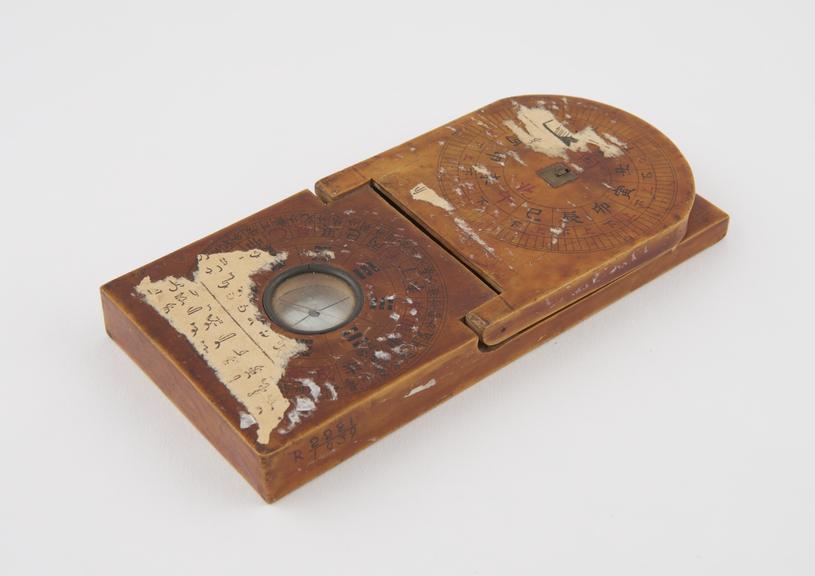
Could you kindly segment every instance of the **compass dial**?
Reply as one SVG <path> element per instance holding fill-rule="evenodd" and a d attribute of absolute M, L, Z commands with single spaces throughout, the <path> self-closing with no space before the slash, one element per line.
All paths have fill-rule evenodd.
<path fill-rule="evenodd" d="M 465 209 L 478 230 L 508 244 L 533 250 L 574 253 L 608 250 L 654 232 L 675 204 L 677 178 L 658 132 L 641 121 L 621 111 L 585 100 L 550 97 L 513 101 L 512 105 L 486 108 L 453 125 L 444 141 L 438 163 L 438 176 L 445 198 L 457 208 Z"/>
<path fill-rule="evenodd" d="M 325 265 L 311 264 L 288 270 L 287 274 L 281 274 L 267 288 L 264 295 L 264 308 L 271 319 L 279 325 L 293 332 L 305 334 L 315 334 L 329 332 L 344 325 L 357 315 L 362 305 L 362 290 L 350 275 L 340 269 Z"/>
<path fill-rule="evenodd" d="M 258 303 L 273 323 L 275 329 L 300 341 L 309 349 L 288 364 L 281 391 L 294 402 L 308 390 L 304 382 L 315 382 L 325 390 L 322 400 L 347 397 L 386 381 L 419 359 L 434 342 L 447 313 L 445 280 L 428 250 L 429 244 L 401 225 L 401 217 L 373 212 L 360 216 L 352 208 L 347 214 L 295 213 L 255 223 L 241 230 L 239 248 L 261 248 L 271 253 L 286 253 L 286 259 L 276 266 L 255 276 Z M 224 246 L 213 244 L 207 251 L 222 251 Z M 231 236 L 229 246 L 233 249 L 235 238 Z"/>

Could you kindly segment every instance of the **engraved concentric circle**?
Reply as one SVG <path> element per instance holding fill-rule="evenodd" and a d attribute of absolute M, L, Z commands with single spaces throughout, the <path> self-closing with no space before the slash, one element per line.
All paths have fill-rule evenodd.
<path fill-rule="evenodd" d="M 508 244 L 533 250 L 572 253 L 607 250 L 652 234 L 676 205 L 677 175 L 670 159 L 670 143 L 647 124 L 619 110 L 590 101 L 558 97 L 542 98 L 536 97 L 484 109 L 451 126 L 451 133 L 444 141 L 438 160 L 438 176 L 444 196 L 457 208 L 466 210 L 469 219 L 478 221 L 478 230 Z M 544 169 L 560 163 L 577 178 L 554 188 L 540 174 Z M 537 150 L 534 137 L 561 138 L 564 143 L 562 156 L 548 155 Z M 554 118 L 547 126 L 523 124 L 523 110 L 546 110 Z M 590 143 L 582 145 L 575 136 L 590 133 L 589 139 L 604 142 L 606 148 Z M 551 135 L 543 131 L 551 128 Z"/>
<path fill-rule="evenodd" d="M 306 334 L 296 330 L 286 330 L 285 323 L 273 324 L 273 328 L 307 345 L 308 351 L 289 362 L 284 380 L 280 384 L 284 395 L 294 400 L 304 394 L 306 383 L 315 382 L 328 397 L 351 395 L 378 385 L 406 367 L 418 361 L 434 342 L 447 315 L 446 285 L 443 277 L 428 251 L 406 231 L 375 215 L 307 213 L 295 213 L 248 224 L 237 233 L 210 246 L 208 252 L 222 251 L 223 247 L 249 249 L 255 248 L 286 256 L 281 264 L 256 276 L 258 310 L 263 310 L 263 297 L 267 287 L 303 268 L 331 269 L 345 275 L 360 290 L 361 304 L 349 321 L 336 329 Z"/>

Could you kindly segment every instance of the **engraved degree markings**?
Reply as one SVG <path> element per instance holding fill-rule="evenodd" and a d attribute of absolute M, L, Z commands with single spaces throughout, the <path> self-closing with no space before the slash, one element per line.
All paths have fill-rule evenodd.
<path fill-rule="evenodd" d="M 458 208 L 462 209 L 479 233 L 490 234 L 509 244 L 566 252 L 611 248 L 632 238 L 649 235 L 670 210 L 675 200 L 676 180 L 675 171 L 654 141 L 644 134 L 638 121 L 626 121 L 615 112 L 604 111 L 601 107 L 577 101 L 577 107 L 564 99 L 556 101 L 559 112 L 568 117 L 569 126 L 562 129 L 546 125 L 562 142 L 574 137 L 573 129 L 590 126 L 613 143 L 626 146 L 623 154 L 591 161 L 584 170 L 608 170 L 608 176 L 594 175 L 611 189 L 596 189 L 592 198 L 575 199 L 567 206 L 581 218 L 561 227 L 559 220 L 566 209 L 566 204 L 548 206 L 540 197 L 540 189 L 523 169 L 534 160 L 520 140 L 498 128 L 514 116 L 508 108 L 479 113 L 479 119 L 491 129 L 489 136 L 477 122 L 470 122 L 450 134 L 441 148 L 438 159 L 440 191 Z M 614 173 L 615 161 L 626 163 L 627 174 Z M 551 228 L 563 228 L 555 240 L 548 236 Z M 546 241 L 532 240 L 532 236 L 544 236 Z M 510 152 L 518 153 L 516 161 Z M 590 148 L 586 158 L 593 156 Z"/>

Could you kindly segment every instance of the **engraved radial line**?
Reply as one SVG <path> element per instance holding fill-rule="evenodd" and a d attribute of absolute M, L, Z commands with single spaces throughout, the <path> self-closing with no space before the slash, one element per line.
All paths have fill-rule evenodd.
<path fill-rule="evenodd" d="M 483 127 L 477 125 L 471 124 L 463 127 L 459 129 L 461 133 L 462 132 L 472 137 L 477 136 L 482 136 L 484 133 Z"/>
<path fill-rule="evenodd" d="M 217 302 L 226 313 L 244 333 L 258 348 L 267 358 L 274 366 L 278 365 L 259 344 L 255 340 L 243 327 L 215 296 L 203 281 L 198 281 L 216 302 Z"/>

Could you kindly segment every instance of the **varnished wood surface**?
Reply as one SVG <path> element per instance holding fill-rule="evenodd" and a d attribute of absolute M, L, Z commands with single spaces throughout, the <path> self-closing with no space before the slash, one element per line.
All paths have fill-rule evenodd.
<path fill-rule="evenodd" d="M 571 97 L 531 95 L 502 99 L 318 182 L 315 190 L 325 199 L 335 199 L 369 181 L 427 229 L 456 256 L 466 262 L 500 293 L 468 314 L 468 322 L 489 345 L 497 343 L 627 272 L 628 267 L 655 257 L 676 245 L 683 236 L 694 197 L 694 181 L 688 164 L 676 146 L 657 129 L 627 112 L 593 101 Z M 517 139 L 520 133 L 537 130 L 534 136 L 555 141 L 548 129 L 568 130 L 575 137 L 588 131 L 615 151 L 589 144 L 582 151 L 564 146 L 563 158 L 543 154 Z M 538 175 L 541 170 L 560 162 L 575 171 L 576 179 L 553 189 Z M 412 192 L 420 183 L 432 189 L 452 206 L 450 211 L 414 198 Z M 528 120 L 535 113 L 553 118 L 546 127 Z"/>
<path fill-rule="evenodd" d="M 103 286 L 102 297 L 107 331 L 268 502 L 276 499 L 534 347 L 720 239 L 726 233 L 728 216 L 700 197 L 695 199 L 689 169 L 677 150 L 663 136 L 618 111 L 612 112 L 646 132 L 646 137 L 658 140 L 675 168 L 676 202 L 648 234 L 633 235 L 604 250 L 558 252 L 552 243 L 545 249 L 522 248 L 489 236 L 477 217 L 468 223 L 496 251 L 489 256 L 471 256 L 472 237 L 463 237 L 455 218 L 467 218 L 467 207 L 446 211 L 412 201 L 408 186 L 421 181 L 441 189 L 445 185 L 429 173 L 432 154 L 421 146 L 436 146 L 439 133 L 452 132 L 447 126 L 317 184 L 322 201 L 307 190 Z M 284 266 L 262 272 L 254 278 L 258 305 L 264 286 L 289 267 L 315 260 L 327 249 L 335 255 L 331 265 L 359 274 L 368 302 L 351 327 L 307 338 L 308 353 L 292 357 L 278 386 L 294 405 L 305 378 L 334 384 L 336 399 L 322 398 L 315 410 L 290 430 L 277 430 L 267 444 L 259 442 L 252 427 L 240 427 L 242 407 L 189 342 L 133 291 L 143 277 L 191 277 L 199 255 L 238 250 L 286 251 L 290 256 Z M 400 162 L 399 155 L 412 148 L 426 160 Z M 374 354 L 386 345 L 390 359 L 386 363 Z M 582 290 L 588 274 L 601 280 Z M 512 107 L 512 100 L 497 102 L 498 107 Z M 592 194 L 605 187 L 598 180 Z M 395 304 L 383 299 L 395 294 Z"/>

